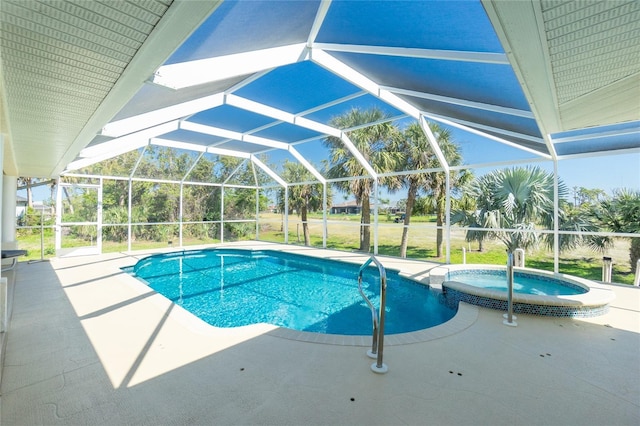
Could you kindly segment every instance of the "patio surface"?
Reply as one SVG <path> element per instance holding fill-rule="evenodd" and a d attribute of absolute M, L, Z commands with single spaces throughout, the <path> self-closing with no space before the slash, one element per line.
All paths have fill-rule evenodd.
<path fill-rule="evenodd" d="M 272 326 L 260 325 L 231 329 L 219 329 L 206 325 L 119 269 L 133 264 L 147 253 L 135 252 L 55 259 L 39 263 L 19 263 L 10 295 L 13 300 L 12 317 L 8 331 L 3 336 L 5 343 L 0 402 L 1 425 L 118 425 L 241 424 L 340 425 L 449 425 L 636 425 L 640 424 L 640 288 L 611 285 L 617 297 L 607 315 L 589 319 L 565 319 L 518 315 L 518 328 L 502 325 L 502 312 L 465 305 L 454 320 L 408 343 L 391 340 L 384 353 L 389 372 L 383 375 L 372 373 L 366 348 L 345 340 L 331 344 L 300 341 Z M 357 254 L 251 242 L 233 246 L 274 247 L 357 261 L 365 259 Z M 386 268 L 400 268 L 415 276 L 426 276 L 434 264 L 382 258 Z"/>

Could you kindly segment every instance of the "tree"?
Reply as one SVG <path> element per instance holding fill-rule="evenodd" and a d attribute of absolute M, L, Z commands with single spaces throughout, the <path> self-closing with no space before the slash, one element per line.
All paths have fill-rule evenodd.
<path fill-rule="evenodd" d="M 399 184 L 407 189 L 407 194 L 403 232 L 401 239 L 400 257 L 406 257 L 408 238 L 408 229 L 413 212 L 417 206 L 418 194 L 423 192 L 429 195 L 428 199 L 432 202 L 433 209 L 436 213 L 437 228 L 437 257 L 442 257 L 442 226 L 444 222 L 446 195 L 446 176 L 441 173 L 416 173 L 397 177 Z M 399 136 L 396 141 L 398 151 L 404 153 L 402 166 L 404 170 L 417 170 L 442 167 L 439 162 L 422 128 L 419 123 L 413 122 Z M 436 123 L 429 123 L 429 127 L 449 165 L 459 165 L 462 158 L 457 145 L 453 140 L 450 132 Z M 451 191 L 462 182 L 461 178 L 467 175 L 454 172 L 450 172 Z M 419 210 L 424 211 L 426 206 L 421 205 Z"/>
<path fill-rule="evenodd" d="M 603 200 L 593 211 L 593 216 L 601 226 L 613 232 L 628 233 L 640 233 L 640 191 L 628 189 L 615 190 L 612 198 Z M 629 255 L 632 273 L 636 273 L 636 268 L 637 262 L 640 257 L 640 238 L 632 238 L 631 242 Z"/>
<path fill-rule="evenodd" d="M 306 246 L 311 245 L 309 228 L 308 223 L 308 212 L 320 210 L 323 206 L 323 184 L 302 183 L 302 184 L 289 186 L 288 195 L 288 201 L 290 208 L 294 208 L 301 218 L 303 227 L 304 242 Z M 301 164 L 288 161 L 284 161 L 283 168 L 282 178 L 289 183 L 296 183 L 313 181 L 315 177 Z M 285 197 L 285 190 L 281 188 L 278 192 L 278 201 L 281 211 L 284 211 Z M 327 198 L 327 202 L 330 203 L 330 195 L 328 190 Z"/>
<path fill-rule="evenodd" d="M 361 154 L 377 173 L 387 172 L 396 169 L 401 154 L 393 149 L 393 136 L 397 129 L 390 121 L 384 121 L 390 117 L 375 107 L 365 111 L 355 108 L 342 115 L 331 119 L 330 125 L 342 129 L 356 128 L 348 133 L 350 139 Z M 327 174 L 331 178 L 353 178 L 367 175 L 366 169 L 351 153 L 340 138 L 334 137 L 327 137 L 323 143 L 331 150 L 330 157 L 330 167 Z M 370 250 L 371 243 L 370 236 L 371 211 L 370 206 L 370 196 L 373 189 L 372 179 L 362 178 L 339 182 L 335 184 L 340 190 L 353 193 L 357 201 L 362 207 L 361 213 L 360 250 L 366 252 Z M 389 179 L 381 179 L 380 183 L 384 185 Z M 379 123 L 364 127 L 360 127 L 371 123 Z"/>
<path fill-rule="evenodd" d="M 474 218 L 477 227 L 497 229 L 490 232 L 489 236 L 496 238 L 504 243 L 508 251 L 512 252 L 517 248 L 527 249 L 535 247 L 539 242 L 539 233 L 535 231 L 537 226 L 542 226 L 548 229 L 552 228 L 554 215 L 554 175 L 537 167 L 515 167 L 513 168 L 493 171 L 474 180 L 465 188 L 465 192 L 476 200 L 476 212 L 466 212 Z M 567 192 L 566 186 L 559 181 L 558 186 L 558 194 L 561 200 L 565 199 Z M 453 222 L 459 222 L 465 215 L 460 212 L 455 212 Z"/>
<path fill-rule="evenodd" d="M 580 207 L 586 204 L 591 206 L 596 204 L 603 200 L 606 194 L 602 189 L 589 189 L 584 187 L 580 187 L 574 186 L 572 190 L 574 199 L 574 207 Z"/>
<path fill-rule="evenodd" d="M 33 208 L 33 198 L 32 185 L 35 183 L 34 178 L 28 177 L 18 177 L 17 181 L 18 187 L 26 187 L 27 208 Z"/>

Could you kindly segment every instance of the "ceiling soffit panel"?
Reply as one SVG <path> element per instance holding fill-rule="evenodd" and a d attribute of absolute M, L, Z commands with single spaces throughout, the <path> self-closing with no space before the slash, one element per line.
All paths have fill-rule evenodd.
<path fill-rule="evenodd" d="M 541 7 L 550 58 L 558 99 L 559 108 L 564 130 L 640 119 L 640 1 L 611 1 L 606 2 L 584 2 L 572 3 L 542 2 Z"/>
<path fill-rule="evenodd" d="M 560 114 L 564 125 L 562 130 L 568 130 L 640 120 L 640 73 L 616 82 L 567 103 L 559 107 Z"/>
<path fill-rule="evenodd" d="M 640 120 L 640 2 L 634 0 L 626 1 L 583 2 L 525 0 L 514 2 L 507 1 L 481 0 L 509 57 L 531 103 L 539 123 L 543 123 L 545 133 L 554 133 L 580 128 Z"/>
<path fill-rule="evenodd" d="M 147 2 L 154 10 L 134 4 L 117 3 L 119 6 L 94 2 L 35 2 L 2 0 L 0 42 L 7 101 L 10 106 L 9 115 L 12 143 L 19 165 L 19 174 L 34 176 L 49 176 L 52 171 L 51 159 L 60 157 L 68 148 L 69 142 L 74 140 L 89 118 L 100 105 L 130 61 L 167 9 L 166 2 Z"/>
<path fill-rule="evenodd" d="M 640 25 L 640 3 L 636 1 L 580 2 L 555 2 L 543 1 L 541 5 L 544 24 L 559 103 L 560 105 L 640 71 Z"/>

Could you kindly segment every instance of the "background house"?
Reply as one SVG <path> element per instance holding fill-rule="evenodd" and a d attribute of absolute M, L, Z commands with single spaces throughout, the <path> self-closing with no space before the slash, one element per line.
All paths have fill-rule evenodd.
<path fill-rule="evenodd" d="M 361 214 L 361 206 L 355 200 L 351 200 L 341 204 L 336 204 L 330 207 L 330 214 Z"/>

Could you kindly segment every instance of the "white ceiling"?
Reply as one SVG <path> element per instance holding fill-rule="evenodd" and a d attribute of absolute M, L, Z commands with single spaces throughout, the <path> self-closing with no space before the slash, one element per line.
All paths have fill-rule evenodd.
<path fill-rule="evenodd" d="M 15 176 L 54 177 L 63 171 L 145 84 L 183 42 L 219 5 L 218 1 L 142 0 L 131 1 L 47 0 L 42 2 L 22 0 L 3 0 L 0 4 L 0 132 L 5 142 L 4 173 Z M 546 135 L 575 129 L 640 120 L 640 1 L 497 1 L 483 0 L 482 4 L 493 27 L 518 78 L 550 152 L 554 154 L 553 141 Z M 633 149 L 640 149 L 640 135 L 630 144 Z"/>
<path fill-rule="evenodd" d="M 559 1 L 555 0 L 533 1 L 495 1 L 487 0 L 483 3 L 515 69 L 524 83 L 534 111 L 548 133 L 555 133 L 580 128 L 637 120 L 640 116 L 640 1 Z"/>
<path fill-rule="evenodd" d="M 5 174 L 35 177 L 55 177 L 118 111 L 166 59 L 220 2 L 175 2 L 171 0 L 119 1 L 55 1 L 3 0 L 0 4 L 0 64 L 1 132 L 5 141 L 4 170 Z"/>

